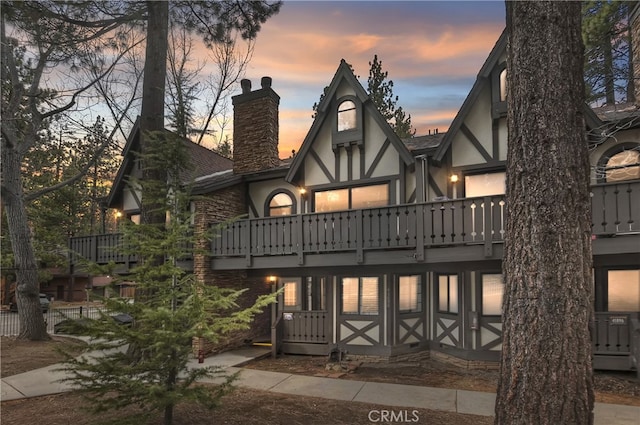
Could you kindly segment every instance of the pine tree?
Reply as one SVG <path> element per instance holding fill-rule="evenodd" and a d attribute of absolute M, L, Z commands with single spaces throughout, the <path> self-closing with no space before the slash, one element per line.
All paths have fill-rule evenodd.
<path fill-rule="evenodd" d="M 634 102 L 634 84 L 630 53 L 630 34 L 628 18 L 629 6 L 628 2 L 591 0 L 582 3 L 582 36 L 585 47 L 584 77 L 585 81 L 587 101 L 613 105 L 623 98 L 627 102 Z"/>
<path fill-rule="evenodd" d="M 411 114 L 407 115 L 401 107 L 397 107 L 398 100 L 398 96 L 394 96 L 393 89 L 394 84 L 392 80 L 388 79 L 388 71 L 383 71 L 382 66 L 382 62 L 375 54 L 372 62 L 369 62 L 370 67 L 367 88 L 371 99 L 386 120 L 390 123 L 397 135 L 401 138 L 412 137 L 415 133 L 411 125 Z"/>
<path fill-rule="evenodd" d="M 218 368 L 190 368 L 187 363 L 192 353 L 191 345 L 193 337 L 203 337 L 214 343 L 231 332 L 250 327 L 253 316 L 274 301 L 274 296 L 259 297 L 254 305 L 246 309 L 238 309 L 236 302 L 244 290 L 224 289 L 205 285 L 180 266 L 181 261 L 191 258 L 195 244 L 190 225 L 188 192 L 180 183 L 185 155 L 182 143 L 169 132 L 151 134 L 153 150 L 146 154 L 146 166 L 164 166 L 170 176 L 168 184 L 161 186 L 154 182 L 139 181 L 145 195 L 159 197 L 155 205 L 163 204 L 168 217 L 166 225 L 143 224 L 137 225 L 130 223 L 123 226 L 124 240 L 119 253 L 138 257 L 138 262 L 128 275 L 115 279 L 112 290 L 117 293 L 117 285 L 125 280 L 135 282 L 136 293 L 142 295 L 132 304 L 124 297 L 114 296 L 103 299 L 106 312 L 101 319 L 81 323 L 73 330 L 91 337 L 90 350 L 100 353 L 94 356 L 90 354 L 79 358 L 68 357 L 63 370 L 70 374 L 65 381 L 75 385 L 91 403 L 93 413 L 133 406 L 138 406 L 137 414 L 126 419 L 131 423 L 138 423 L 160 413 L 164 413 L 164 425 L 172 424 L 174 407 L 180 402 L 191 400 L 212 408 L 219 404 L 221 397 L 230 391 L 236 375 L 227 375 Z M 223 385 L 212 387 L 194 384 L 200 379 L 213 376 L 224 377 Z M 116 313 L 127 314 L 133 318 L 133 325 L 129 327 L 119 324 L 108 315 Z M 127 346 L 137 346 L 133 356 Z M 154 260 L 159 257 L 166 259 L 160 265 Z"/>

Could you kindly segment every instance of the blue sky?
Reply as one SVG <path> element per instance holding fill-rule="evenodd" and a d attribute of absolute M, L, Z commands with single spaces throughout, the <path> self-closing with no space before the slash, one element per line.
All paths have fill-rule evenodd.
<path fill-rule="evenodd" d="M 370 60 L 377 54 L 394 85 L 394 92 L 399 98 L 399 103 L 412 117 L 412 122 L 419 135 L 437 127 L 441 132 L 447 129 L 470 89 L 479 70 L 505 26 L 505 3 L 500 1 L 285 1 L 279 14 L 265 23 L 258 37 L 253 58 L 245 75 L 258 87 L 261 76 L 273 77 L 273 88 L 280 96 L 280 149 L 282 158 L 298 148 L 311 125 L 312 106 L 318 99 L 324 87 L 329 84 L 342 58 L 352 65 L 362 84 L 366 87 Z"/>

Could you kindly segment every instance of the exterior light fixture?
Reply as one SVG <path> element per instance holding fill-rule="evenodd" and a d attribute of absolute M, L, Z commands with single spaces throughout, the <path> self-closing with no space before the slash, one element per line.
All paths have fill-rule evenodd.
<path fill-rule="evenodd" d="M 268 280 L 269 283 L 275 283 L 277 281 L 277 277 L 272 275 L 273 276 L 268 276 L 267 280 Z"/>
<path fill-rule="evenodd" d="M 457 174 L 452 174 L 450 178 L 450 180 L 452 184 L 452 198 L 455 199 L 457 198 L 457 190 L 456 183 L 458 182 L 459 178 Z"/>
<path fill-rule="evenodd" d="M 307 192 L 306 189 L 307 188 L 302 187 L 300 189 L 299 187 L 299 192 L 302 197 L 305 197 Z"/>

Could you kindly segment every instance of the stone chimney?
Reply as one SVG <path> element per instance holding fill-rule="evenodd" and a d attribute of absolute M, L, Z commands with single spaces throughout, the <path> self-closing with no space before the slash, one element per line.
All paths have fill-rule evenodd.
<path fill-rule="evenodd" d="M 253 91 L 251 89 L 251 81 L 245 78 L 241 82 L 242 93 L 233 97 L 232 101 L 234 110 L 233 133 L 233 151 L 234 173 L 239 174 L 252 173 L 272 168 L 279 165 L 278 143 L 279 125 L 278 111 L 280 98 L 271 87 L 272 79 L 264 76 L 261 80 L 261 88 Z"/>
<path fill-rule="evenodd" d="M 637 2 L 629 4 L 631 9 L 629 16 L 630 22 L 630 33 L 632 54 L 633 76 L 635 101 L 635 105 L 640 107 L 640 3 Z"/>

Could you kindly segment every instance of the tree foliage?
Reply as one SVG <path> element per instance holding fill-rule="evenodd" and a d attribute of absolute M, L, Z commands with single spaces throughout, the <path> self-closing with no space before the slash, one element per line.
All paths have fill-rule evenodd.
<path fill-rule="evenodd" d="M 623 101 L 634 102 L 634 82 L 631 64 L 629 15 L 630 3 L 621 1 L 611 1 L 591 0 L 582 3 L 582 36 L 585 47 L 585 53 L 584 74 L 586 86 L 586 98 L 589 103 L 612 105 Z"/>
<path fill-rule="evenodd" d="M 93 165 L 88 162 L 75 176 L 29 193 L 25 193 L 23 174 L 25 154 L 36 145 L 51 119 L 66 112 L 73 113 L 75 125 L 86 129 L 96 120 L 89 112 L 96 102 L 104 101 L 114 117 L 111 139 L 123 123 L 131 125 L 135 121 L 128 116 L 133 106 L 141 105 L 142 146 L 146 148 L 144 137 L 149 131 L 164 129 L 164 95 L 166 64 L 166 30 L 169 19 L 200 35 L 207 44 L 230 40 L 230 34 L 236 32 L 244 39 L 254 38 L 265 21 L 279 10 L 280 2 L 252 1 L 186 1 L 166 2 L 110 1 L 59 2 L 50 0 L 20 2 L 7 1 L 2 4 L 2 58 L 2 199 L 18 283 L 16 292 L 21 324 L 20 338 L 47 339 L 38 299 L 37 259 L 34 249 L 27 203 L 51 191 L 60 189 L 80 179 Z M 139 60 L 130 55 L 139 45 L 140 28 L 152 29 L 147 35 L 147 52 L 151 52 L 144 64 L 144 82 L 140 104 L 133 101 L 141 95 L 136 91 L 139 73 L 135 74 L 134 81 L 113 77 L 126 65 L 139 72 Z M 130 98 L 123 101 L 109 95 L 118 94 L 110 86 L 121 87 L 119 96 Z M 159 172 L 147 178 L 163 180 L 164 174 Z M 158 216 L 149 221 L 160 223 L 165 217 Z M 159 91 L 163 93 L 154 98 L 151 94 Z"/>
<path fill-rule="evenodd" d="M 84 322 L 71 329 L 94 338 L 89 343 L 93 353 L 79 358 L 67 357 L 64 368 L 70 374 L 66 381 L 80 388 L 83 394 L 91 403 L 93 412 L 98 413 L 134 405 L 138 407 L 138 415 L 127 417 L 128 423 L 138 423 L 163 413 L 165 425 L 172 424 L 174 406 L 189 399 L 211 408 L 219 404 L 221 396 L 229 392 L 236 375 L 229 375 L 215 367 L 191 367 L 188 360 L 193 357 L 191 345 L 194 337 L 203 337 L 214 343 L 234 331 L 248 328 L 254 316 L 276 299 L 274 295 L 259 297 L 251 308 L 238 309 L 237 299 L 246 291 L 220 288 L 205 285 L 180 266 L 181 262 L 192 257 L 196 239 L 207 235 L 193 235 L 188 205 L 192 199 L 179 177 L 188 165 L 183 143 L 172 133 L 162 132 L 149 135 L 153 142 L 144 162 L 148 166 L 161 166 L 168 170 L 170 178 L 163 186 L 154 181 L 137 180 L 146 196 L 159 196 L 154 205 L 162 205 L 168 219 L 165 225 L 126 223 L 123 228 L 124 242 L 119 249 L 120 254 L 137 256 L 138 262 L 126 276 L 116 276 L 111 288 L 112 296 L 102 299 L 107 312 L 101 319 Z M 135 282 L 136 291 L 144 294 L 142 301 L 131 303 L 129 299 L 118 296 L 118 286 L 124 281 Z M 215 387 L 195 385 L 199 379 L 224 376 L 223 384 Z M 133 326 L 122 326 L 108 316 L 116 313 L 129 315 L 134 321 Z M 114 275 L 113 271 L 98 268 L 96 272 Z M 134 357 L 127 347 L 132 345 L 138 347 Z M 167 258 L 161 265 L 153 260 L 158 257 Z"/>

